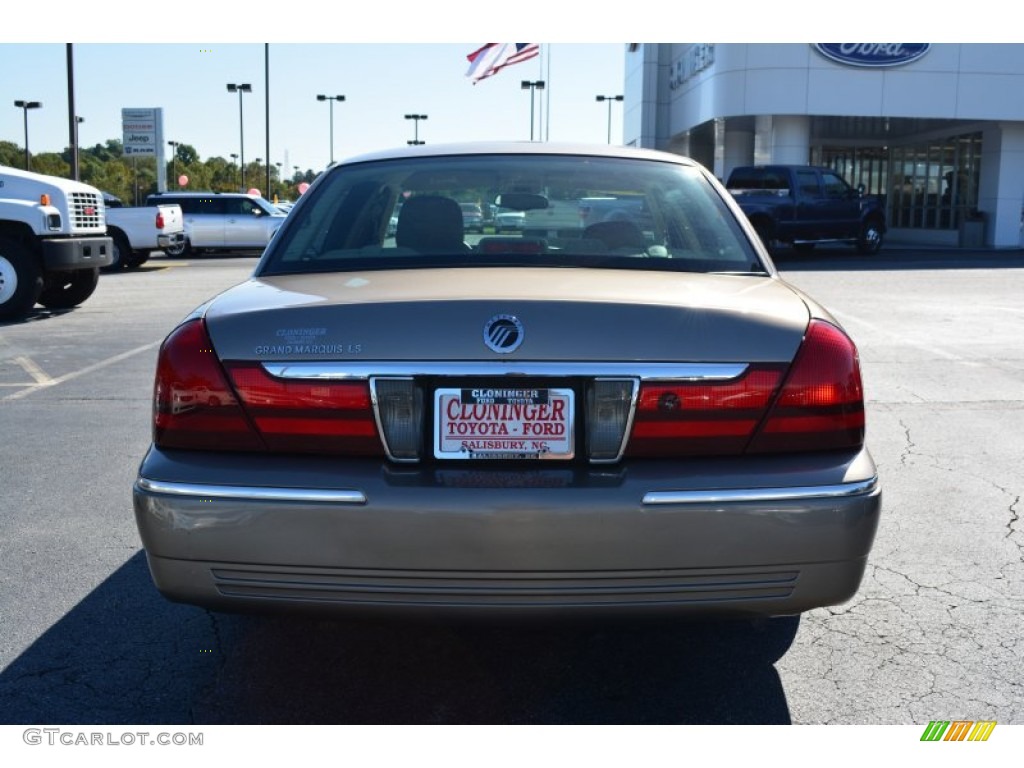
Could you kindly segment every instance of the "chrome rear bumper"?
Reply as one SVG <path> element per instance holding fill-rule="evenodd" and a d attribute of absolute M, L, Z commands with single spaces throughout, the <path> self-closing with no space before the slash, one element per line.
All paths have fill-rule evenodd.
<path fill-rule="evenodd" d="M 881 493 L 869 456 L 806 460 L 799 471 L 783 460 L 649 463 L 605 469 L 398 468 L 378 462 L 269 457 L 216 457 L 150 452 L 134 490 L 136 516 L 156 585 L 168 598 L 223 609 L 302 609 L 333 611 L 600 612 L 626 611 L 779 615 L 849 600 L 859 586 L 880 515 Z M 266 485 L 250 484 L 258 476 Z"/>

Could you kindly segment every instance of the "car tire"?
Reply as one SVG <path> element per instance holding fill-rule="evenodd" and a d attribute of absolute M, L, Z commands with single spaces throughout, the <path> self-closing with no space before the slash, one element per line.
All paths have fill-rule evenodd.
<path fill-rule="evenodd" d="M 43 286 L 41 265 L 35 255 L 27 245 L 20 241 L 5 237 L 0 239 L 0 320 L 18 319 L 27 315 L 37 301 Z"/>
<path fill-rule="evenodd" d="M 877 253 L 882 246 L 883 240 L 883 233 L 878 221 L 874 220 L 868 220 L 862 227 L 856 245 L 858 252 L 865 255 L 872 255 Z"/>
<path fill-rule="evenodd" d="M 184 238 L 183 240 L 176 244 L 167 247 L 164 251 L 165 255 L 169 257 L 176 258 L 188 256 L 192 250 L 191 245 L 188 239 Z"/>
<path fill-rule="evenodd" d="M 150 251 L 134 251 L 132 255 L 127 267 L 129 269 L 136 269 L 140 267 L 148 261 L 150 257 Z"/>
<path fill-rule="evenodd" d="M 38 302 L 49 309 L 66 309 L 76 306 L 92 295 L 98 283 L 99 275 L 99 267 L 90 269 L 81 269 L 63 273 L 53 276 L 53 282 L 40 293 Z"/>
<path fill-rule="evenodd" d="M 774 239 L 770 227 L 764 223 L 761 222 L 754 225 L 755 230 L 766 250 L 771 254 L 773 251 Z"/>
<path fill-rule="evenodd" d="M 117 230 L 111 232 L 112 244 L 112 260 L 111 264 L 101 268 L 102 272 L 118 272 L 128 268 L 132 253 L 130 244 L 126 236 L 121 232 Z"/>

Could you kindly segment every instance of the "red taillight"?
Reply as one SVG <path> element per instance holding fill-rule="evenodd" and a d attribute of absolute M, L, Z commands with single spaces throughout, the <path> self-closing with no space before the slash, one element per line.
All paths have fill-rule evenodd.
<path fill-rule="evenodd" d="M 259 363 L 227 362 L 225 366 L 241 401 L 267 446 L 271 451 L 334 453 L 353 455 L 383 455 L 383 447 L 378 434 L 372 408 L 368 382 L 325 381 L 321 382 L 278 379 L 270 376 Z"/>
<path fill-rule="evenodd" d="M 154 404 L 154 443 L 160 447 L 205 450 L 228 450 L 332 453 L 354 455 L 380 455 L 384 452 L 376 427 L 367 382 L 318 382 L 282 380 L 270 376 L 258 362 L 219 362 L 203 320 L 192 320 L 177 328 L 164 343 L 158 359 Z"/>
<path fill-rule="evenodd" d="M 165 225 L 164 219 L 162 213 L 158 211 L 156 217 L 156 228 L 161 231 Z"/>
<path fill-rule="evenodd" d="M 214 450 L 264 450 L 264 445 L 249 423 L 229 385 L 214 351 L 203 320 L 192 320 L 180 326 L 163 343 L 158 358 L 154 396 L 154 443 L 160 447 Z"/>
<path fill-rule="evenodd" d="M 852 340 L 837 327 L 826 322 L 816 320 L 811 322 L 781 391 L 764 424 L 750 445 L 749 451 L 757 453 L 858 448 L 864 444 L 864 405 L 858 353 Z"/>
<path fill-rule="evenodd" d="M 645 383 L 641 388 L 627 455 L 635 457 L 668 457 L 694 455 L 725 455 L 855 449 L 864 445 L 864 407 L 858 355 L 855 345 L 838 327 L 817 319 L 811 322 L 789 371 L 779 365 L 752 365 L 740 379 L 721 383 L 699 382 Z"/>
<path fill-rule="evenodd" d="M 665 457 L 687 455 L 717 455 L 742 453 L 760 421 L 783 375 L 784 367 L 776 365 L 753 366 L 738 380 L 718 383 L 700 382 L 651 383 L 642 385 L 627 454 L 631 456 Z"/>

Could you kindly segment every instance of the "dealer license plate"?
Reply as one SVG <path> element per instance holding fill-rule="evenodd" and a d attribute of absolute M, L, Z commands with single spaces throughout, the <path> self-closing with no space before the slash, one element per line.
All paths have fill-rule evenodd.
<path fill-rule="evenodd" d="M 474 387 L 439 389 L 435 391 L 434 457 L 440 459 L 571 459 L 574 455 L 573 421 L 574 403 L 574 390 L 561 388 Z"/>

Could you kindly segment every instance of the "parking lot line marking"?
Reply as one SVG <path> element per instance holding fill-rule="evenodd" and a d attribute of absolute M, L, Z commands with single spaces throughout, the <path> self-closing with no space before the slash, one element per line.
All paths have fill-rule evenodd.
<path fill-rule="evenodd" d="M 49 384 L 36 384 L 18 392 L 0 398 L 0 402 L 11 401 L 21 399 L 41 389 L 47 389 L 77 378 L 122 361 L 140 353 L 148 351 L 159 346 L 162 341 L 156 341 L 135 348 L 95 363 L 79 370 L 51 379 Z"/>
<path fill-rule="evenodd" d="M 13 359 L 13 362 L 17 363 L 27 373 L 33 378 L 38 385 L 45 386 L 53 386 L 54 380 L 39 367 L 34 361 L 24 356 L 20 356 Z"/>
<path fill-rule="evenodd" d="M 858 324 L 881 336 L 886 337 L 896 343 L 926 351 L 951 361 L 965 362 L 966 358 L 938 347 L 932 342 L 918 342 L 903 335 L 886 329 L 876 324 L 845 312 L 832 310 L 832 314 L 844 324 Z"/>

